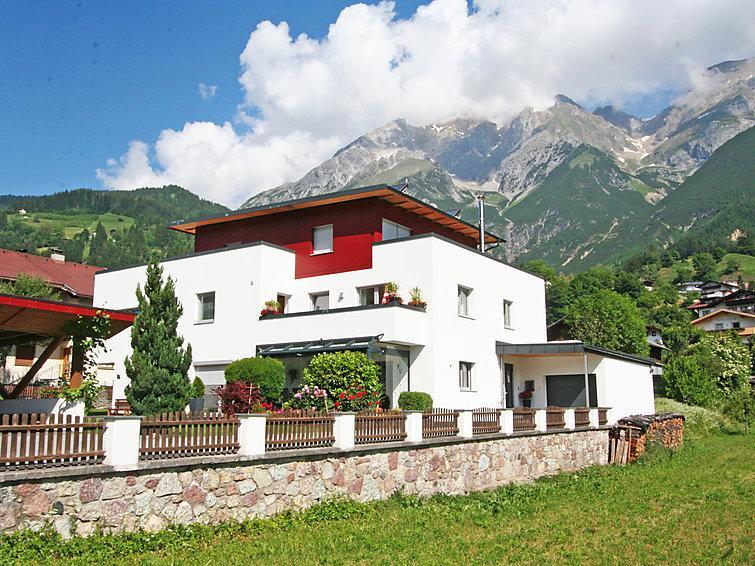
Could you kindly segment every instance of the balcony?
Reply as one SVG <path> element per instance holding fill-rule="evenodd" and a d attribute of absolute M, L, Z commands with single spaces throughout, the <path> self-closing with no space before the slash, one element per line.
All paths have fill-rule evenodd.
<path fill-rule="evenodd" d="M 382 335 L 381 342 L 410 346 L 420 346 L 426 344 L 427 316 L 425 310 L 405 305 L 373 305 L 260 316 L 260 328 L 265 342 L 301 341 L 344 336 L 373 336 Z"/>

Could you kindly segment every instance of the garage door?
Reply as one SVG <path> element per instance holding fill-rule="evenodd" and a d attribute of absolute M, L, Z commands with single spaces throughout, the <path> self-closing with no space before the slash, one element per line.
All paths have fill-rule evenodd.
<path fill-rule="evenodd" d="M 582 407 L 586 406 L 585 386 L 585 378 L 582 373 L 581 375 L 552 375 L 546 376 L 546 386 L 547 402 L 548 406 L 573 407 Z"/>

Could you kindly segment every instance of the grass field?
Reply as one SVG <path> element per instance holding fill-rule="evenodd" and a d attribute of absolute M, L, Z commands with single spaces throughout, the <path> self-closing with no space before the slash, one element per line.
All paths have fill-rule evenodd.
<path fill-rule="evenodd" d="M 724 279 L 734 281 L 741 275 L 745 281 L 755 281 L 755 256 L 733 253 L 725 255 L 717 264 L 713 274 L 713 279 L 720 280 Z M 661 277 L 670 281 L 675 277 L 674 266 L 667 268 L 663 268 L 659 271 Z M 725 273 L 729 258 L 736 260 L 739 264 L 739 269 L 732 273 Z M 692 270 L 692 264 L 691 259 L 678 261 L 675 265 L 686 265 Z"/>
<path fill-rule="evenodd" d="M 93 233 L 99 221 L 107 231 L 114 229 L 121 231 L 130 228 L 134 223 L 134 219 L 128 216 L 110 213 L 96 214 L 69 212 L 37 212 L 28 214 L 30 215 L 22 221 L 31 226 L 47 226 L 53 229 L 61 229 L 67 239 L 86 229 Z"/>
<path fill-rule="evenodd" d="M 300 514 L 231 525 L 174 529 L 156 535 L 104 536 L 62 543 L 54 536 L 29 535 L 0 539 L 0 555 L 4 562 L 88 564 L 162 564 L 339 563 L 387 564 L 398 563 L 500 563 L 504 562 L 549 563 L 664 563 L 687 564 L 704 562 L 755 563 L 755 508 L 755 436 L 712 436 L 688 441 L 684 449 L 674 453 L 658 450 L 636 465 L 593 468 L 577 474 L 564 474 L 530 484 L 460 497 L 437 497 L 427 500 L 398 495 L 389 501 L 365 505 L 343 501 L 327 503 Z"/>

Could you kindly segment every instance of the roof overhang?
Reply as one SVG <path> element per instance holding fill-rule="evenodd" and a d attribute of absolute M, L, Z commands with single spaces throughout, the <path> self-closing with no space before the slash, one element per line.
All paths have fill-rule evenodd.
<path fill-rule="evenodd" d="M 460 219 L 453 215 L 421 201 L 393 187 L 386 185 L 375 185 L 287 201 L 229 212 L 224 215 L 175 224 L 168 228 L 194 235 L 199 227 L 241 220 L 351 201 L 372 198 L 379 198 L 407 211 L 432 221 L 448 229 L 453 230 L 479 242 L 479 227 Z M 506 240 L 490 232 L 486 232 L 485 239 L 486 243 L 493 244 Z"/>
<path fill-rule="evenodd" d="M 312 355 L 324 352 L 329 352 L 355 350 L 378 351 L 378 343 L 382 337 L 382 335 L 327 339 L 322 339 L 309 341 L 293 342 L 259 345 L 257 348 L 258 355 L 267 356 L 279 356 Z"/>
<path fill-rule="evenodd" d="M 66 325 L 81 316 L 92 317 L 103 314 L 109 317 L 111 322 L 106 338 L 113 336 L 131 325 L 135 317 L 135 313 L 110 310 L 49 300 L 34 299 L 12 295 L 0 294 L 0 345 L 14 344 L 41 340 L 66 335 Z"/>
<path fill-rule="evenodd" d="M 519 357 L 552 356 L 577 355 L 592 354 L 610 358 L 633 362 L 651 366 L 660 365 L 657 361 L 650 358 L 590 345 L 577 341 L 554 341 L 543 343 L 515 344 L 496 342 L 496 354 L 501 355 Z"/>

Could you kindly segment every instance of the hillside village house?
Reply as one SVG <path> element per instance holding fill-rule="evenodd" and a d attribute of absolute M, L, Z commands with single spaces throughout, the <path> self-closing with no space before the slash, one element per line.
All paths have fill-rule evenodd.
<path fill-rule="evenodd" d="M 650 360 L 569 341 L 547 342 L 544 280 L 478 251 L 481 231 L 473 225 L 388 186 L 373 186 L 231 212 L 227 215 L 170 226 L 195 238 L 195 253 L 162 262 L 166 274 L 175 280 L 177 295 L 185 310 L 178 331 L 192 345 L 194 361 L 191 373 L 206 382 L 208 403 L 212 401 L 211 388 L 224 383 L 223 370 L 232 360 L 258 354 L 282 359 L 287 371 L 286 389 L 291 392 L 301 384 L 303 370 L 314 355 L 325 351 L 362 350 L 380 365 L 389 401 L 395 407 L 400 391 L 430 392 L 437 407 L 472 408 L 486 406 L 610 406 L 610 420 L 634 413 L 652 413 L 654 409 Z M 114 309 L 135 308 L 135 287 L 145 280 L 145 265 L 96 273 L 94 305 Z M 101 380 L 114 386 L 114 397 L 120 397 L 127 382 L 123 361 L 130 351 L 128 332 L 109 340 L 110 351 L 100 360 L 114 369 L 101 372 Z M 420 287 L 427 308 L 381 302 L 387 282 L 397 282 L 405 304 L 411 288 Z M 261 316 L 265 301 L 276 300 L 282 305 L 282 314 Z M 498 237 L 485 233 L 486 245 L 496 245 Z"/>
<path fill-rule="evenodd" d="M 62 253 L 55 251 L 47 257 L 4 249 L 0 249 L 0 281 L 14 282 L 21 273 L 43 279 L 58 293 L 61 302 L 68 304 L 87 306 L 92 304 L 94 288 L 94 275 L 103 268 L 67 261 Z M 45 343 L 28 342 L 11 345 L 0 369 L 0 384 L 8 384 L 17 383 L 34 364 L 45 350 Z M 45 385 L 54 385 L 62 377 L 70 377 L 71 367 L 71 340 L 64 340 L 54 351 L 35 374 L 34 383 Z"/>
<path fill-rule="evenodd" d="M 691 324 L 708 332 L 735 331 L 744 343 L 751 343 L 755 337 L 755 313 L 731 310 L 727 309 L 717 309 L 712 312 L 695 320 Z"/>

